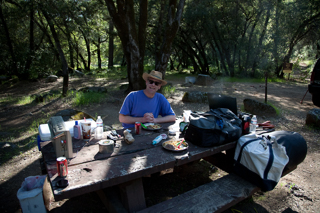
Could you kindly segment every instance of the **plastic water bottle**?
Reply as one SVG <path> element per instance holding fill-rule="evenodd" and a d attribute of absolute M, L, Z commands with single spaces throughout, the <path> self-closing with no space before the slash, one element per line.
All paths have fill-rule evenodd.
<path fill-rule="evenodd" d="M 103 119 L 102 121 L 101 116 L 98 116 L 97 121 L 96 119 L 97 128 L 96 126 L 95 137 L 97 139 L 101 139 L 103 134 Z"/>
<path fill-rule="evenodd" d="M 250 133 L 254 133 L 255 134 L 256 133 L 257 119 L 256 115 L 253 115 L 252 119 L 251 120 L 250 129 Z"/>

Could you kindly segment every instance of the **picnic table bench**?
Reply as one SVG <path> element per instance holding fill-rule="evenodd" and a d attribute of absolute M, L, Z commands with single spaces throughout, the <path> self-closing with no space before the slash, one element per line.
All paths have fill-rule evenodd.
<path fill-rule="evenodd" d="M 161 133 L 167 133 L 169 128 L 179 124 L 178 122 L 162 124 L 162 129 L 157 131 L 142 130 L 140 135 L 133 135 L 135 139 L 134 143 L 130 145 L 126 144 L 123 140 L 117 140 L 115 144 L 114 152 L 110 154 L 103 154 L 99 153 L 98 140 L 93 138 L 87 143 L 82 140 L 77 140 L 73 139 L 73 158 L 68 159 L 68 174 L 67 178 L 69 185 L 65 188 L 57 188 L 57 182 L 62 178 L 57 175 L 56 156 L 51 141 L 41 142 L 41 150 L 44 163 L 49 179 L 54 197 L 56 201 L 81 195 L 92 192 L 97 192 L 100 197 L 108 208 L 108 212 L 220 212 L 232 206 L 256 192 L 260 189 L 232 173 L 221 178 L 206 184 L 200 186 L 183 194 L 158 204 L 147 208 L 144 193 L 142 178 L 150 175 L 156 173 L 202 159 L 202 158 L 217 164 L 227 171 L 231 171 L 229 162 L 223 158 L 228 155 L 221 155 L 222 151 L 234 150 L 236 142 L 233 142 L 214 147 L 199 147 L 189 143 L 189 149 L 179 152 L 174 152 L 163 149 L 160 142 L 157 146 L 152 145 L 152 140 Z M 115 196 L 115 187 L 119 188 L 120 196 Z M 122 130 L 117 130 L 120 135 L 124 135 Z M 107 188 L 107 194 L 101 190 Z M 182 137 L 178 132 L 177 137 Z M 104 132 L 105 138 L 108 132 Z"/>

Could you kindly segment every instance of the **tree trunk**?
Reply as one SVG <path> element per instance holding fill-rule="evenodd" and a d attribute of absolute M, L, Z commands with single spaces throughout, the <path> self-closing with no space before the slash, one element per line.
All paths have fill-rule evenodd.
<path fill-rule="evenodd" d="M 99 69 L 102 69 L 102 65 L 101 54 L 101 47 L 100 49 L 101 45 L 101 38 L 99 35 L 97 46 L 96 44 L 97 48 L 97 52 L 98 66 Z"/>
<path fill-rule="evenodd" d="M 65 34 L 68 40 L 69 51 L 69 55 L 70 65 L 74 70 L 75 67 L 73 55 L 75 54 L 73 54 L 74 50 L 71 38 L 71 33 L 69 29 L 69 27 L 65 19 L 64 20 L 64 24 L 66 28 L 66 32 Z"/>
<path fill-rule="evenodd" d="M 160 49 L 160 57 L 158 61 L 156 61 L 155 69 L 163 73 L 163 77 L 165 77 L 165 73 L 167 66 L 167 64 L 171 54 L 171 49 L 173 41 L 179 28 L 182 15 L 185 2 L 185 0 L 180 0 L 178 6 L 177 4 L 177 0 L 170 0 L 169 3 L 168 19 L 167 22 L 165 36 L 163 39 L 162 45 Z"/>
<path fill-rule="evenodd" d="M 108 63 L 108 68 L 112 68 L 114 64 L 113 65 L 114 49 L 114 27 L 113 22 L 111 19 L 109 22 L 109 46 Z"/>
<path fill-rule="evenodd" d="M 87 63 L 85 59 L 81 53 L 79 53 L 79 56 L 84 66 L 84 69 L 87 70 L 88 70 Z"/>
<path fill-rule="evenodd" d="M 113 22 L 118 32 L 122 45 L 127 64 L 127 71 L 129 83 L 129 86 L 126 92 L 134 90 L 139 90 L 145 88 L 145 83 L 143 79 L 142 80 L 145 43 L 146 33 L 148 0 L 140 0 L 140 19 L 138 20 L 138 24 L 136 23 L 134 6 L 135 7 L 133 0 L 121 1 L 117 1 L 117 9 L 113 0 L 105 0 L 108 10 L 110 14 L 113 19 Z M 136 30 L 136 26 L 140 27 Z"/>
<path fill-rule="evenodd" d="M 87 64 L 86 68 L 89 72 L 90 71 L 91 59 L 90 43 L 90 41 L 88 37 L 82 29 L 80 27 L 80 30 L 84 38 L 86 44 L 87 54 Z"/>
<path fill-rule="evenodd" d="M 247 49 L 247 51 L 246 56 L 247 54 L 246 60 L 244 66 L 245 73 L 248 73 L 249 61 L 250 61 L 251 51 L 253 49 L 252 46 L 252 40 L 255 29 L 256 26 L 258 22 L 263 11 L 264 10 L 260 10 L 255 19 L 254 23 L 251 28 L 251 33 L 250 31 L 249 37 Z M 254 77 L 254 73 L 251 73 L 251 77 Z"/>
<path fill-rule="evenodd" d="M 32 61 L 34 54 L 34 16 L 33 1 L 30 1 L 30 23 L 29 42 L 29 53 L 27 58 L 25 67 L 24 72 L 25 73 L 27 78 L 28 78 L 29 69 L 30 69 Z"/>
<path fill-rule="evenodd" d="M 215 22 L 213 22 L 213 31 L 212 29 L 211 34 L 213 38 L 212 40 L 213 40 L 215 45 L 212 44 L 212 42 L 210 42 L 211 47 L 214 49 L 215 46 L 220 56 L 220 60 L 222 64 L 223 69 L 226 75 L 229 76 L 229 72 L 226 66 L 225 62 L 226 58 L 225 51 L 223 51 L 223 41 L 219 33 L 218 27 L 217 26 Z"/>
<path fill-rule="evenodd" d="M 53 37 L 56 45 L 57 50 L 58 50 L 62 66 L 63 78 L 63 87 L 62 96 L 66 96 L 68 91 L 68 82 L 69 78 L 68 73 L 68 65 L 60 43 L 59 39 L 52 21 L 49 14 L 47 12 L 45 8 L 44 9 L 42 5 L 40 5 L 40 8 L 43 14 L 47 21 L 51 31 Z"/>
<path fill-rule="evenodd" d="M 18 77 L 18 71 L 17 66 L 16 59 L 13 48 L 12 42 L 10 36 L 9 30 L 6 22 L 3 15 L 2 9 L 2 5 L 3 5 L 2 1 L 0 1 L 0 19 L 1 19 L 7 41 L 6 42 L 9 48 L 9 51 L 12 58 L 12 65 L 11 67 L 13 71 L 12 75 L 17 75 Z"/>
<path fill-rule="evenodd" d="M 258 65 L 258 60 L 260 55 L 261 55 L 262 43 L 265 36 L 266 32 L 270 17 L 270 13 L 271 7 L 268 7 L 267 11 L 266 18 L 263 29 L 260 36 L 258 46 L 256 49 L 255 53 L 252 55 L 254 55 L 254 59 L 252 67 L 252 71 L 251 72 L 253 77 L 255 74 L 255 72 Z"/>

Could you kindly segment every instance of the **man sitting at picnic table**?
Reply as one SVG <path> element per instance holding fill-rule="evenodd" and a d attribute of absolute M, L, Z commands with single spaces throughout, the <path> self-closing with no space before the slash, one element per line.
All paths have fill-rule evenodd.
<path fill-rule="evenodd" d="M 150 74 L 144 72 L 142 78 L 146 81 L 146 89 L 137 91 L 133 91 L 127 95 L 120 110 L 119 115 L 119 120 L 124 128 L 129 128 L 134 127 L 135 122 L 148 123 L 157 123 L 174 122 L 176 119 L 175 114 L 170 105 L 167 99 L 161 94 L 156 92 L 163 86 L 168 83 L 162 79 L 162 73 L 158 71 L 151 71 Z"/>

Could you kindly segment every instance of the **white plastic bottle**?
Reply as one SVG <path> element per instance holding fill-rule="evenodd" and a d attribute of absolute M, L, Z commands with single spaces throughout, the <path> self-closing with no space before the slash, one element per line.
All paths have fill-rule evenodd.
<path fill-rule="evenodd" d="M 251 118 L 250 131 L 250 133 L 254 133 L 255 134 L 256 133 L 257 119 L 256 115 L 252 115 L 254 116 Z"/>
<path fill-rule="evenodd" d="M 75 121 L 75 126 L 74 124 L 73 130 L 74 138 L 77 139 L 81 139 L 81 130 L 79 124 L 78 126 L 78 121 Z"/>
<path fill-rule="evenodd" d="M 102 121 L 101 116 L 98 116 L 97 120 L 96 121 L 97 126 L 95 132 L 95 138 L 97 139 L 101 139 L 103 134 L 103 119 Z"/>

